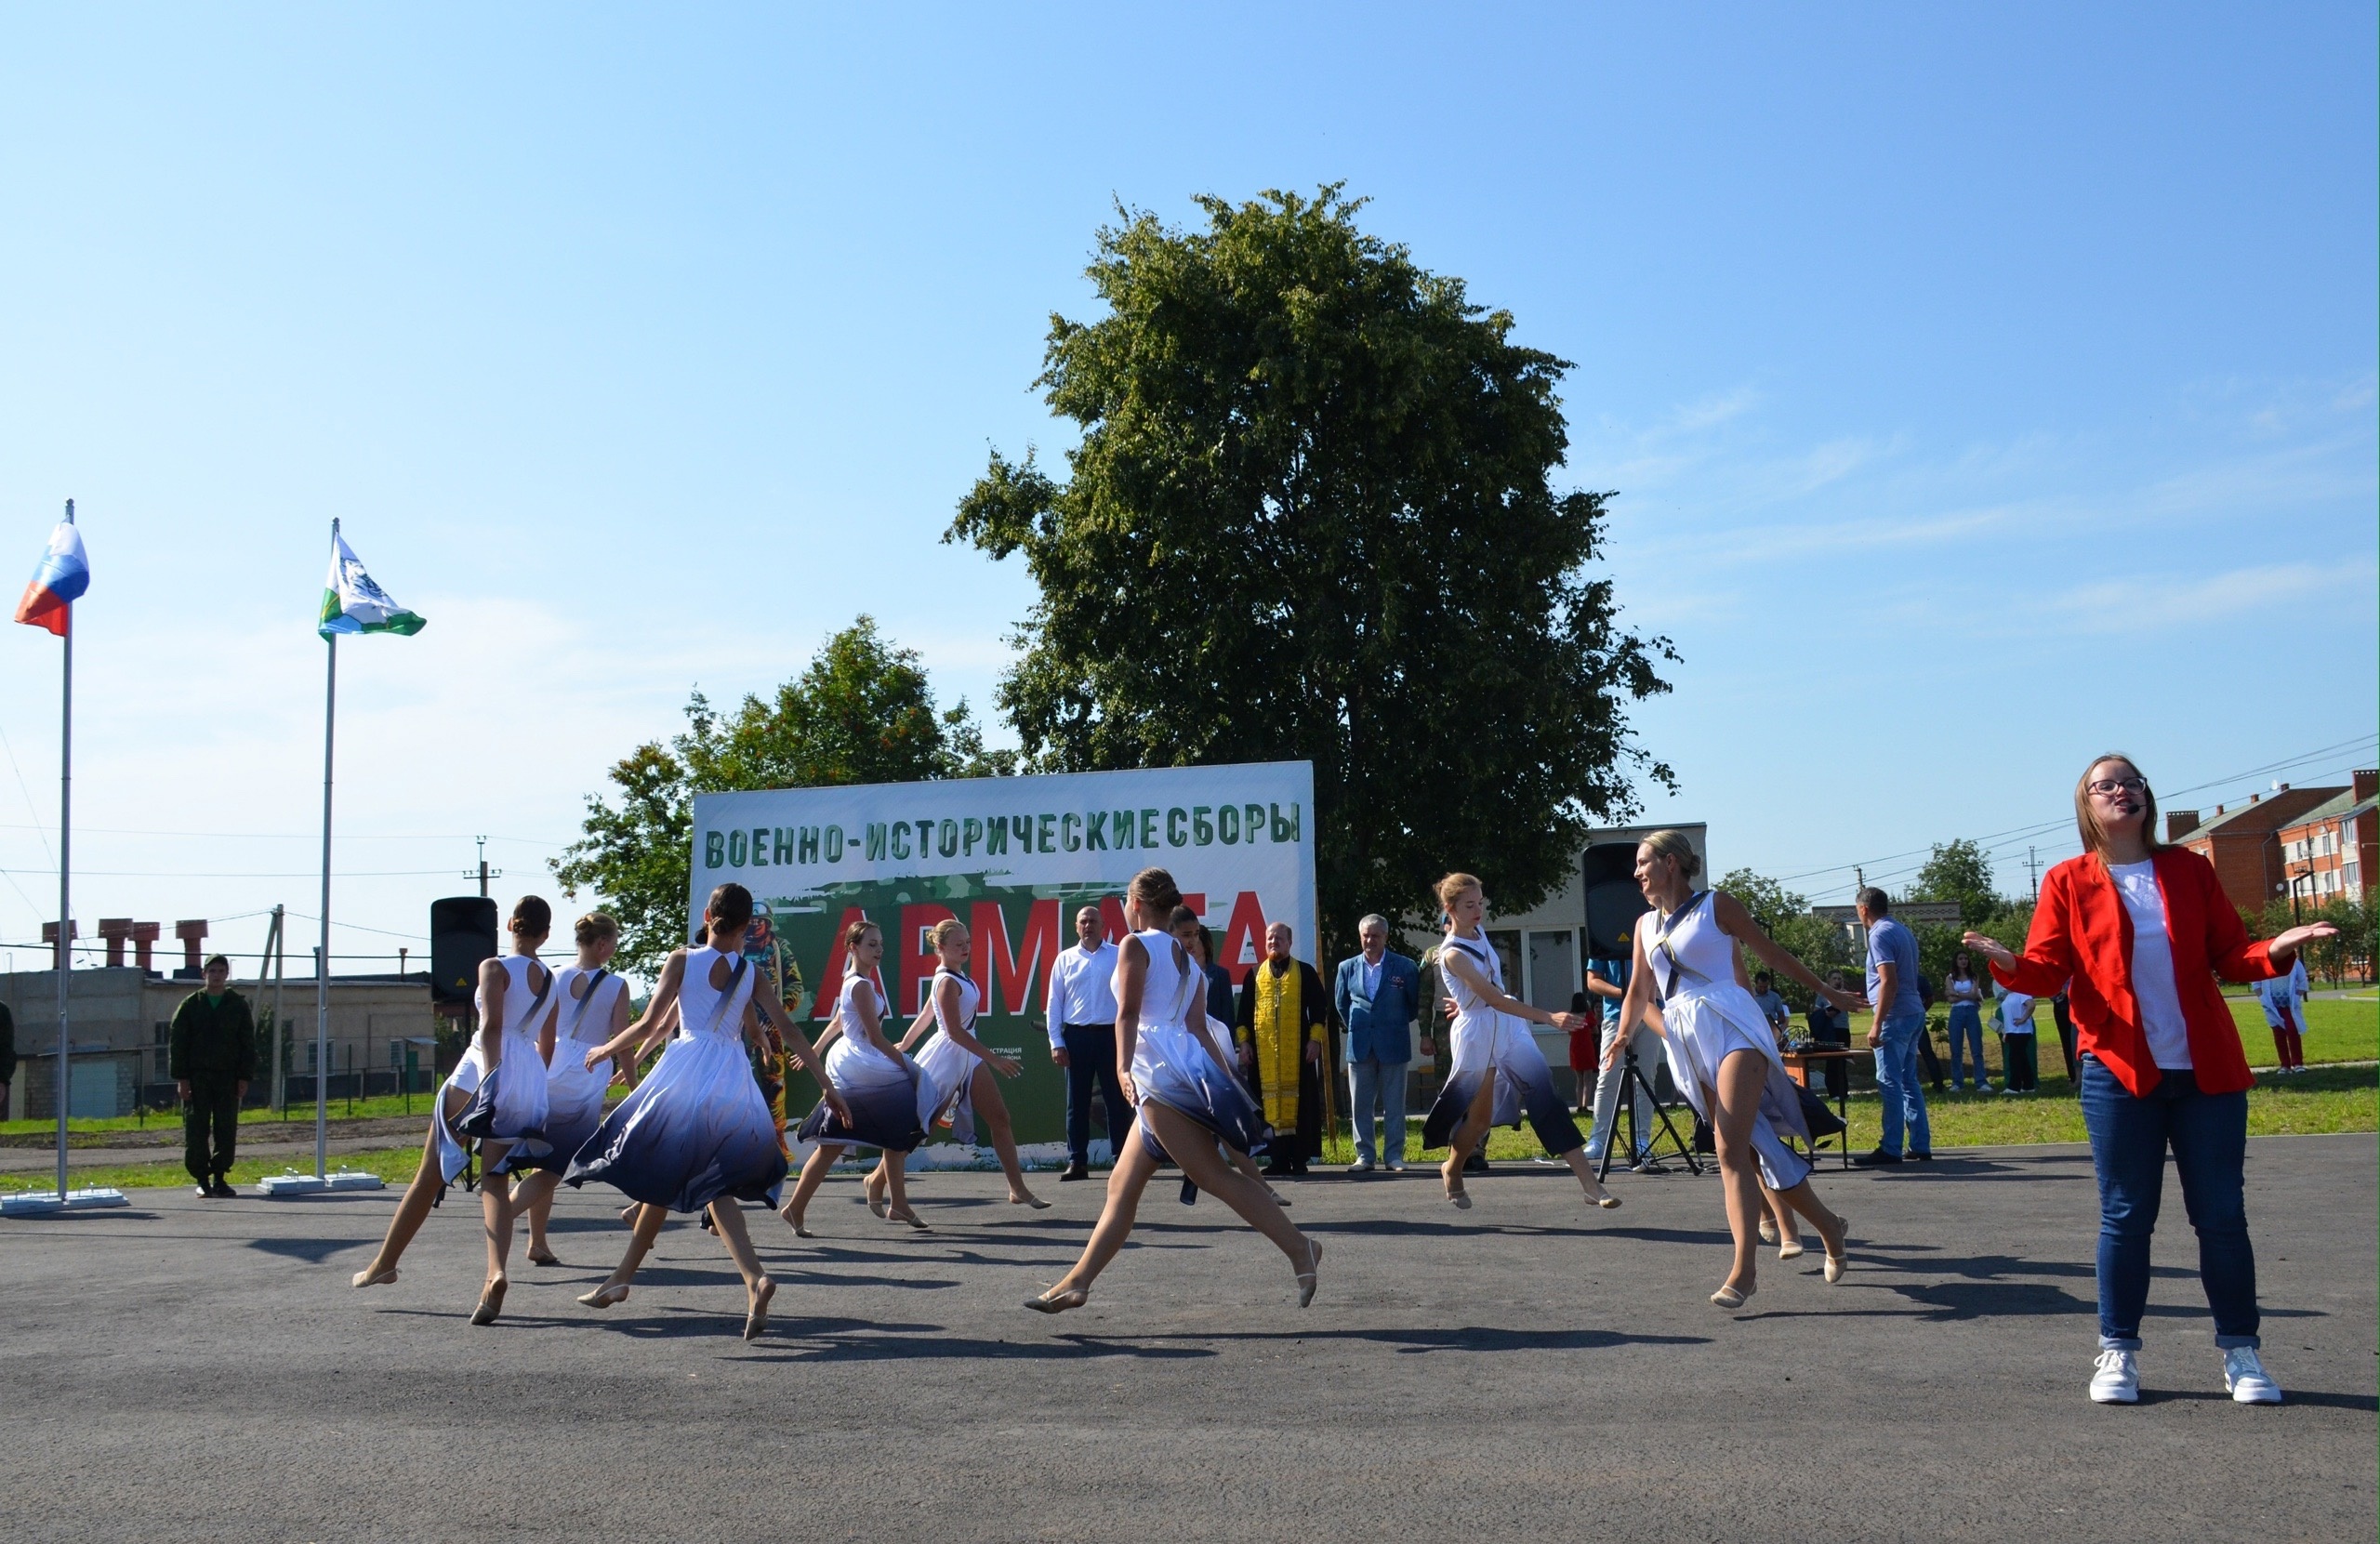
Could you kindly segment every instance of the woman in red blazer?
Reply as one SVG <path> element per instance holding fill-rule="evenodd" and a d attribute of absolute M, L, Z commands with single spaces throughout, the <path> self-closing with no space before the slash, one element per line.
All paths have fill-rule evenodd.
<path fill-rule="evenodd" d="M 2244 1217 L 2243 1171 L 2249 1073 L 2238 1029 L 2215 979 L 2261 980 L 2285 970 L 2302 943 L 2335 932 L 2327 923 L 2294 929 L 2266 943 L 2252 943 L 2205 858 L 2156 841 L 2154 795 L 2130 759 L 2110 754 L 2092 762 L 2074 792 L 2083 852 L 2045 875 L 2023 956 L 1977 932 L 1965 934 L 1966 944 L 1990 958 L 1995 978 L 2014 991 L 2048 997 L 2070 978 L 2069 1001 L 2082 1049 L 2082 1100 L 2102 1202 L 2096 1268 L 2101 1346 L 2089 1392 L 2099 1403 L 2135 1403 L 2140 1325 L 2149 1287 L 2150 1247 L 2170 1146 L 2200 1247 L 2201 1274 L 2225 1358 L 2225 1386 L 2238 1403 L 2280 1403 L 2282 1393 L 2260 1363 L 2254 1256 Z"/>

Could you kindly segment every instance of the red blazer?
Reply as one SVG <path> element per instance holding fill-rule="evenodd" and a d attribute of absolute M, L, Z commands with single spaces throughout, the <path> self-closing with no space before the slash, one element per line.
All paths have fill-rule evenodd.
<path fill-rule="evenodd" d="M 1993 966 L 1993 976 L 2012 990 L 2046 997 L 2066 987 L 2081 1049 L 2096 1056 L 2136 1097 L 2145 1096 L 2162 1080 L 2140 1023 L 2130 968 L 2134 932 L 2129 914 L 2104 863 L 2094 853 L 2056 864 L 2044 877 L 2027 946 L 2009 970 Z M 2245 1089 L 2253 1083 L 2235 1021 L 2218 989 L 2215 973 L 2241 983 L 2275 976 L 2267 943 L 2252 943 L 2208 861 L 2186 848 L 2162 847 L 2151 858 L 2165 908 L 2166 928 L 2197 1084 L 2204 1092 L 2222 1093 Z"/>

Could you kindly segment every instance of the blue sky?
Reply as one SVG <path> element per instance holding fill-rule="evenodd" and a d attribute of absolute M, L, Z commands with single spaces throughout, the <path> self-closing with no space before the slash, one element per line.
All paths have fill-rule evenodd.
<path fill-rule="evenodd" d="M 1631 620 L 1676 642 L 1675 693 L 1638 713 L 1641 738 L 1683 781 L 1649 815 L 1710 821 L 1716 861 L 1792 876 L 1818 901 L 1935 841 L 2048 825 L 2043 858 L 2072 850 L 2058 822 L 2082 759 L 2115 745 L 2198 803 L 2372 763 L 2375 706 L 2375 44 L 2370 7 L 1360 7 L 1233 8 L 14 7 L 0 20 L 0 517 L 29 573 L 62 497 L 78 498 L 97 576 L 78 640 L 78 915 L 224 918 L 216 942 L 253 949 L 274 901 L 311 914 L 323 650 L 311 632 L 331 516 L 428 632 L 343 650 L 337 954 L 393 951 L 462 876 L 483 832 L 508 893 L 537 880 L 615 755 L 675 726 L 690 686 L 721 698 L 774 685 L 862 610 L 922 653 L 942 693 L 986 707 L 1028 580 L 937 537 L 987 452 L 1069 443 L 1031 391 L 1050 312 L 1088 313 L 1082 265 L 1117 201 L 1187 220 L 1193 197 L 1345 180 L 1370 228 L 1517 318 L 1520 337 L 1571 360 L 1569 484 L 1615 492 L 1606 565 Z M 0 674 L 0 941 L 24 942 L 54 906 L 55 644 L 11 628 Z"/>

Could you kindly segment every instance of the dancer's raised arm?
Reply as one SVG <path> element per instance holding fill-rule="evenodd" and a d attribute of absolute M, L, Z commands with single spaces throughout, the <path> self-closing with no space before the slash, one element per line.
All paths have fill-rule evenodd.
<path fill-rule="evenodd" d="M 1784 947 L 1774 941 L 1736 898 L 1722 890 L 1712 892 L 1712 911 L 1722 930 L 1769 966 L 1847 1012 L 1862 1002 L 1851 994 L 1828 986 L 1818 976 Z"/>

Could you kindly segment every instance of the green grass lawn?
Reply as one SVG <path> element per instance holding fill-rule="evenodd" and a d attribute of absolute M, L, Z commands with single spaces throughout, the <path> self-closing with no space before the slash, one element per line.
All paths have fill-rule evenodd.
<path fill-rule="evenodd" d="M 331 1100 L 328 1114 L 334 1123 L 346 1119 L 385 1118 L 418 1115 L 426 1119 L 433 1094 L 417 1092 L 409 1098 L 398 1094 L 353 1101 Z M 153 1111 L 149 1114 L 103 1118 L 69 1118 L 70 1144 L 76 1135 L 127 1130 L 178 1128 L 181 1121 L 178 1113 Z M 0 1135 L 54 1135 L 54 1119 L 0 1121 Z M 284 1119 L 268 1107 L 245 1108 L 239 1116 L 243 1127 L 281 1124 Z M 312 1104 L 291 1104 L 285 1123 L 311 1128 L 315 1115 Z"/>
<path fill-rule="evenodd" d="M 72 1187 L 105 1187 L 125 1190 L 191 1185 L 192 1181 L 178 1159 L 165 1162 L 96 1168 L 71 1166 L 69 1182 Z M 412 1179 L 422 1155 L 419 1143 L 416 1145 L 331 1156 L 332 1170 L 344 1168 L 377 1173 L 392 1186 L 402 1187 Z M 230 1176 L 233 1185 L 250 1185 L 269 1175 L 296 1171 L 312 1173 L 311 1153 L 300 1161 L 244 1159 L 235 1163 Z M 46 1171 L 0 1175 L 0 1194 L 31 1191 L 52 1192 L 55 1184 L 53 1173 Z"/>

